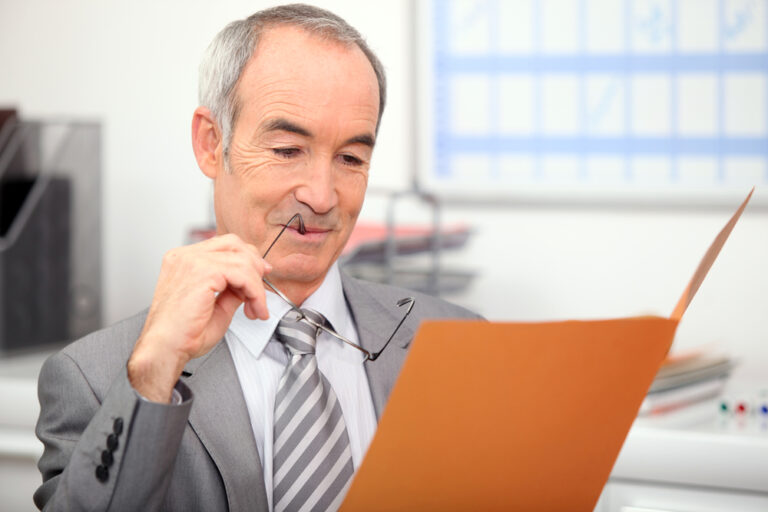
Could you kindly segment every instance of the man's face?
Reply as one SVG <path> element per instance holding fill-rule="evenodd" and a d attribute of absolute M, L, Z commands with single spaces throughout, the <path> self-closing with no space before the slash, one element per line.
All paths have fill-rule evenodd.
<path fill-rule="evenodd" d="M 295 221 L 283 234 L 266 259 L 274 266 L 269 279 L 277 285 L 314 288 L 321 283 L 328 269 L 340 254 L 353 228 L 364 199 L 378 116 L 379 100 L 378 86 L 373 68 L 360 49 L 324 40 L 295 27 L 283 26 L 267 30 L 259 41 L 257 50 L 243 71 L 236 91 L 240 106 L 230 145 L 230 172 L 218 171 L 215 181 L 215 202 L 218 233 L 234 233 L 258 247 L 262 254 L 295 212 L 303 216 L 307 232 L 300 235 Z"/>

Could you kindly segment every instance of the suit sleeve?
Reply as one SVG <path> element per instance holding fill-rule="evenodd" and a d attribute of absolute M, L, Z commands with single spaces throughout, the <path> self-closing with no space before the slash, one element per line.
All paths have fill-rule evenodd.
<path fill-rule="evenodd" d="M 160 404 L 143 400 L 130 385 L 125 367 L 117 376 L 104 397 L 97 396 L 77 363 L 65 353 L 60 352 L 46 361 L 39 376 L 38 391 L 41 410 L 35 432 L 45 447 L 38 465 L 44 481 L 34 494 L 34 501 L 39 509 L 49 511 L 116 511 L 157 510 L 161 508 L 171 478 L 176 457 L 192 403 L 191 391 L 180 381 L 176 387 L 183 400 L 179 405 Z"/>

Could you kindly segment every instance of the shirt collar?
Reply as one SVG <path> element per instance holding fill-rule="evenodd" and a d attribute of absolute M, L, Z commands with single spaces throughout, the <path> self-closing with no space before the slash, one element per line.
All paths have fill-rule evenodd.
<path fill-rule="evenodd" d="M 282 299 L 267 288 L 266 301 L 270 316 L 268 320 L 251 320 L 245 315 L 242 304 L 235 313 L 229 328 L 252 354 L 256 358 L 260 357 L 270 340 L 281 318 L 290 310 L 290 306 Z M 338 264 L 334 263 L 329 270 L 319 288 L 299 306 L 312 309 L 322 314 L 335 329 L 343 329 L 347 322 L 348 311 L 345 302 Z"/>

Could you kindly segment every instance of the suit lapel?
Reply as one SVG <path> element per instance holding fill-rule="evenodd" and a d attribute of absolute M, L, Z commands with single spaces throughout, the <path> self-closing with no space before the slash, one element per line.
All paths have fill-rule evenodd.
<path fill-rule="evenodd" d="M 344 293 L 356 325 L 361 346 L 371 352 L 379 351 L 406 311 L 397 307 L 396 301 L 403 297 L 385 297 L 377 296 L 368 284 L 348 276 L 345 272 L 341 272 Z M 369 361 L 365 363 L 366 371 L 377 417 L 380 418 L 403 363 L 407 353 L 407 348 L 415 333 L 412 316 L 402 326 L 390 344 L 377 360 L 373 362 Z"/>
<path fill-rule="evenodd" d="M 262 469 L 247 409 L 231 355 L 223 339 L 206 356 L 191 361 L 186 368 L 184 381 L 193 392 L 194 399 L 189 418 L 189 423 L 216 465 L 224 483 L 230 510 L 268 510 Z"/>
<path fill-rule="evenodd" d="M 194 403 L 190 412 L 189 423 L 217 467 L 224 483 L 230 510 L 268 510 L 262 469 L 246 405 L 232 358 L 226 343 L 222 340 L 207 355 L 187 363 L 182 379 L 193 392 Z M 353 278 L 342 272 L 342 287 L 358 331 L 361 346 L 372 352 L 379 351 L 405 312 L 395 304 L 401 297 L 381 296 L 374 292 L 371 285 Z M 407 348 L 417 328 L 412 316 L 403 325 L 388 347 L 375 362 L 366 362 L 366 371 L 376 413 L 379 420 L 407 354 Z"/>

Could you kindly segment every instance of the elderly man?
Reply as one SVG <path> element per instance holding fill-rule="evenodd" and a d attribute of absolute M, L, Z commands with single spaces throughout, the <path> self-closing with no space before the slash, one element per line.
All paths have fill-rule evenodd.
<path fill-rule="evenodd" d="M 164 259 L 150 310 L 73 343 L 45 363 L 39 381 L 41 412 L 36 432 L 46 448 L 39 464 L 44 482 L 34 496 L 36 505 L 47 510 L 336 510 L 369 443 L 420 319 L 431 317 L 473 317 L 472 313 L 438 300 L 402 290 L 355 280 L 339 271 L 336 263 L 362 206 L 373 148 L 386 95 L 383 67 L 355 29 L 334 14 L 310 6 L 290 5 L 262 11 L 226 27 L 212 42 L 201 68 L 200 102 L 192 121 L 193 148 L 200 168 L 215 183 L 216 238 L 170 251 Z M 380 358 L 370 362 L 363 354 L 380 350 L 404 314 L 397 301 L 407 296 L 415 297 L 414 310 Z"/>

